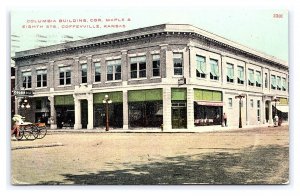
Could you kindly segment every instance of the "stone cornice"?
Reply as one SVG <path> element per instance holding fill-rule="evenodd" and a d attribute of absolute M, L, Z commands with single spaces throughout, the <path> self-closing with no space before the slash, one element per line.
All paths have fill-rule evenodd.
<path fill-rule="evenodd" d="M 164 24 L 155 26 L 143 28 L 127 31 L 100 36 L 61 44 L 54 45 L 46 47 L 35 49 L 25 51 L 17 52 L 15 57 L 11 58 L 16 61 L 22 60 L 45 55 L 54 54 L 58 54 L 66 52 L 70 52 L 83 49 L 111 46 L 115 44 L 121 44 L 139 40 L 148 39 L 153 39 L 164 36 L 166 37 L 179 36 L 183 36 L 188 38 L 192 38 L 216 45 L 218 47 L 225 48 L 232 51 L 237 52 L 251 58 L 259 59 L 260 61 L 269 63 L 283 68 L 288 69 L 287 63 L 274 57 L 252 49 L 224 38 L 216 35 L 195 27 L 191 25 L 178 25 Z"/>

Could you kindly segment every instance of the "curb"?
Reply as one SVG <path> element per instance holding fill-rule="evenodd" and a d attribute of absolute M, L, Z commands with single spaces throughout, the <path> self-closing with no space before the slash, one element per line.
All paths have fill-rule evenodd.
<path fill-rule="evenodd" d="M 54 143 L 52 144 L 45 144 L 30 146 L 22 146 L 12 147 L 11 150 L 25 149 L 40 148 L 49 147 L 64 146 L 62 143 Z"/>

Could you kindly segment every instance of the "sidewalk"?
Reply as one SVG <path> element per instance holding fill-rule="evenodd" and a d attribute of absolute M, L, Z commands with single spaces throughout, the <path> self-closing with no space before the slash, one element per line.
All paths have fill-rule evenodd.
<path fill-rule="evenodd" d="M 85 133 L 198 133 L 213 132 L 234 131 L 246 130 L 260 128 L 275 127 L 268 124 L 264 124 L 262 125 L 244 125 L 243 128 L 238 128 L 238 126 L 230 126 L 228 127 L 216 126 L 196 127 L 192 129 L 180 129 L 166 130 L 162 130 L 159 128 L 136 128 L 130 129 L 114 128 L 110 128 L 109 131 L 105 131 L 105 127 L 92 129 L 74 129 L 70 128 L 56 129 L 54 130 L 48 129 L 49 132 L 64 132 Z M 284 124 L 281 126 L 288 126 L 288 124 Z"/>

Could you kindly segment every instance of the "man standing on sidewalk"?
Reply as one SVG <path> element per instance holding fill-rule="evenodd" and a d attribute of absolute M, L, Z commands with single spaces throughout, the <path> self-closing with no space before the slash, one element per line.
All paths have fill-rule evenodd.
<path fill-rule="evenodd" d="M 223 124 L 224 122 L 223 126 L 227 127 L 227 117 L 226 113 L 223 113 Z"/>

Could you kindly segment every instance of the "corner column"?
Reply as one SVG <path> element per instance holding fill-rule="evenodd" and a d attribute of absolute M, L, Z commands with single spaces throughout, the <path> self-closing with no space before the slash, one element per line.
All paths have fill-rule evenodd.
<path fill-rule="evenodd" d="M 75 120 L 74 129 L 80 129 L 82 128 L 81 119 L 81 105 L 80 100 L 75 97 L 74 96 L 74 101 L 75 107 L 74 105 L 75 111 Z"/>
<path fill-rule="evenodd" d="M 88 121 L 87 129 L 93 129 L 94 127 L 94 119 L 93 115 L 94 111 L 93 106 L 93 94 L 89 94 L 88 97 Z"/>
<path fill-rule="evenodd" d="M 172 106 L 171 101 L 171 88 L 169 87 L 164 87 L 163 90 L 163 122 L 163 130 L 166 131 L 170 131 L 172 128 L 171 106 Z"/>
<path fill-rule="evenodd" d="M 273 125 L 273 113 L 272 110 L 273 112 L 272 105 L 272 101 L 269 101 L 269 124 L 272 125 Z"/>
<path fill-rule="evenodd" d="M 187 87 L 187 129 L 190 130 L 194 129 L 194 89 L 191 87 Z"/>
<path fill-rule="evenodd" d="M 55 105 L 54 95 L 50 95 L 52 96 L 48 96 L 48 100 L 50 101 L 50 129 L 57 129 L 56 118 L 57 118 L 56 114 Z"/>
<path fill-rule="evenodd" d="M 123 90 L 123 129 L 128 129 L 129 127 L 128 112 L 128 92 L 127 90 Z"/>

